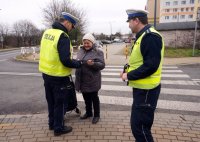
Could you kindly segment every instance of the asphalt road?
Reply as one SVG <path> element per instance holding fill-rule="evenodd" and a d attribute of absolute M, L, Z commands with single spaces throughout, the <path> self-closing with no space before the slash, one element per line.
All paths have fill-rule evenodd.
<path fill-rule="evenodd" d="M 38 64 L 34 63 L 30 63 L 20 62 L 13 60 L 12 57 L 20 53 L 18 49 L 14 51 L 0 52 L 0 114 L 21 114 L 38 113 L 47 112 L 47 105 L 46 103 L 43 82 L 41 75 L 38 71 Z M 114 73 L 119 73 L 120 67 L 107 67 L 108 70 L 103 71 L 104 75 L 103 76 L 103 89 L 99 93 L 100 97 L 102 100 L 101 106 L 101 110 L 117 110 L 126 111 L 131 109 L 130 103 L 129 105 L 123 104 L 123 100 L 132 100 L 132 95 L 130 91 L 124 90 L 117 91 L 117 88 L 126 86 L 125 82 L 119 81 L 109 81 L 112 79 L 118 79 L 118 76 L 114 75 Z M 165 109 L 161 105 L 158 109 L 159 112 L 174 113 L 196 115 L 200 114 L 200 110 L 193 110 L 192 106 L 200 103 L 200 96 L 195 94 L 191 96 L 186 94 L 170 93 L 165 92 L 160 94 L 160 100 L 169 104 L 169 107 L 167 104 Z M 198 91 L 200 88 L 199 86 L 200 84 L 197 79 L 200 79 L 200 65 L 186 65 L 174 67 L 176 70 L 180 70 L 182 72 L 176 73 L 187 77 L 179 78 L 179 81 L 187 82 L 188 81 L 197 85 L 185 85 L 165 83 L 162 86 L 163 88 L 178 89 L 181 91 L 188 90 Z M 174 109 L 170 107 L 170 103 L 176 101 L 181 104 L 182 103 L 188 104 L 189 109 L 180 108 Z M 177 81 L 177 78 L 170 77 L 170 80 L 167 76 L 165 79 L 170 82 Z M 81 110 L 84 110 L 84 103 L 81 101 L 78 103 Z M 116 98 L 122 98 L 121 102 L 117 102 Z M 107 103 L 106 99 L 111 99 L 111 101 Z M 118 70 L 113 72 L 112 70 L 117 68 Z M 110 85 L 113 89 L 108 88 Z M 80 94 L 78 94 L 78 98 L 80 98 Z M 116 102 L 112 103 L 114 99 Z M 111 74 L 105 74 L 109 72 Z M 170 73 L 168 75 L 172 74 L 174 73 Z M 177 104 L 171 104 L 176 105 Z"/>

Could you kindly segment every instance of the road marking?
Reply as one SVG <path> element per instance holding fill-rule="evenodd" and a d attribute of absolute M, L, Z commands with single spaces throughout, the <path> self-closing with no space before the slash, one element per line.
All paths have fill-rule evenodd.
<path fill-rule="evenodd" d="M 0 72 L 0 75 L 14 75 L 27 76 L 41 76 L 41 73 L 26 73 L 12 72 Z"/>
<path fill-rule="evenodd" d="M 191 79 L 195 81 L 200 81 L 200 79 Z"/>
<path fill-rule="evenodd" d="M 0 60 L 0 62 L 3 62 L 9 60 L 7 59 L 4 59 Z"/>
<path fill-rule="evenodd" d="M 175 66 L 164 66 L 161 68 L 167 69 L 165 68 L 170 69 L 177 69 L 179 67 Z M 118 65 L 114 66 L 108 65 L 110 66 L 106 66 L 106 68 L 123 68 L 123 66 L 116 66 Z"/>
<path fill-rule="evenodd" d="M 174 85 L 172 84 L 177 85 L 200 85 L 194 81 L 191 81 L 187 80 L 189 81 L 185 80 L 161 80 L 161 83 L 164 84 L 170 84 Z M 109 82 L 123 82 L 121 78 L 104 78 L 103 76 L 102 81 Z"/>
<path fill-rule="evenodd" d="M 123 69 L 114 69 L 110 68 L 112 69 L 106 68 L 102 70 L 104 71 L 113 72 L 111 71 L 116 72 L 118 71 L 119 72 L 123 71 Z M 182 73 L 184 71 L 180 70 L 162 70 L 162 72 L 168 73 L 166 72 L 171 73 L 171 72 L 178 73 Z"/>
<path fill-rule="evenodd" d="M 176 101 L 162 100 L 158 100 L 158 103 L 157 108 L 163 109 L 176 110 L 185 111 L 189 111 L 200 112 L 200 103 L 188 102 Z M 122 97 L 105 96 L 100 95 L 99 98 L 100 98 L 100 102 L 104 104 L 106 104 L 121 105 L 126 106 L 131 106 L 132 104 L 133 99 L 132 98 Z M 77 100 L 79 101 L 83 101 L 83 98 L 81 94 L 79 93 L 77 93 Z"/>
<path fill-rule="evenodd" d="M 195 80 L 191 81 L 181 80 L 161 80 L 161 83 L 164 84 L 169 84 L 174 85 L 172 84 L 177 85 L 199 85 L 197 82 L 199 81 Z M 12 75 L 27 76 L 42 76 L 41 73 L 27 73 L 11 72 L 0 72 L 0 75 Z M 124 82 L 120 79 L 122 78 L 110 78 L 102 77 L 102 81 L 109 82 Z M 181 77 L 179 76 L 175 75 L 177 76 L 173 76 L 176 77 Z M 188 76 L 184 76 L 182 77 L 187 77 L 188 79 Z M 72 77 L 75 77 L 73 74 Z M 165 76 L 167 76 L 166 74 Z"/>
<path fill-rule="evenodd" d="M 0 72 L 0 75 L 29 75 L 38 76 L 42 76 L 40 74 L 42 73 L 26 73 L 12 72 Z M 190 78 L 188 75 L 184 74 L 162 74 L 162 77 L 177 78 Z M 118 76 L 118 78 L 120 74 L 118 73 L 112 73 L 102 72 L 102 75 L 107 76 Z"/>
<path fill-rule="evenodd" d="M 164 84 L 178 85 L 200 85 L 194 81 L 180 80 L 161 80 L 161 83 Z"/>
<path fill-rule="evenodd" d="M 166 94 L 178 95 L 191 96 L 198 96 L 199 98 L 200 94 L 200 90 L 182 89 L 166 88 L 162 88 L 161 91 L 161 93 Z M 101 89 L 103 90 L 110 91 L 117 91 L 128 92 L 132 92 L 132 88 L 128 86 L 111 85 L 102 85 Z"/>
<path fill-rule="evenodd" d="M 19 54 L 21 52 L 14 52 L 16 53 L 11 53 L 1 54 L 0 56 L 4 56 L 16 54 Z"/>
<path fill-rule="evenodd" d="M 190 78 L 190 76 L 186 74 L 162 74 L 162 77 L 177 78 Z M 102 72 L 102 75 L 107 76 L 119 76 L 120 74 L 120 73 L 106 72 Z"/>

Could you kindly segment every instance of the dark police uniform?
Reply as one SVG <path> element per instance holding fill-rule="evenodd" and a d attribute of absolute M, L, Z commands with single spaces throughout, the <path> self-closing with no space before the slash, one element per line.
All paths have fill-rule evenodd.
<path fill-rule="evenodd" d="M 132 132 L 137 142 L 153 142 L 153 138 L 151 132 L 151 128 L 153 123 L 154 117 L 154 112 L 156 108 L 158 99 L 160 93 L 161 87 L 160 82 L 161 80 L 162 64 L 164 52 L 164 43 L 160 34 L 150 25 L 146 25 L 143 29 L 136 34 L 136 39 L 133 46 L 129 61 L 129 66 L 127 75 L 129 87 L 130 85 L 133 89 L 133 101 L 131 117 L 131 126 Z M 144 16 L 147 14 L 140 11 L 133 11 L 133 13 L 126 13 L 130 16 L 134 16 L 136 14 L 138 16 Z"/>
<path fill-rule="evenodd" d="M 48 103 L 48 109 L 49 115 L 48 113 L 49 121 L 49 128 L 50 130 L 54 129 L 54 134 L 58 135 L 63 134 L 65 126 L 64 125 L 64 100 L 66 95 L 70 93 L 67 89 L 66 87 L 70 80 L 69 76 L 71 75 L 71 68 L 78 68 L 81 66 L 81 62 L 76 60 L 72 60 L 72 46 L 69 38 L 67 29 L 61 24 L 59 22 L 55 22 L 52 26 L 54 28 L 46 30 L 43 35 L 41 42 L 40 57 L 39 65 L 39 69 L 42 73 L 42 74 L 44 81 L 45 90 L 47 103 Z"/>

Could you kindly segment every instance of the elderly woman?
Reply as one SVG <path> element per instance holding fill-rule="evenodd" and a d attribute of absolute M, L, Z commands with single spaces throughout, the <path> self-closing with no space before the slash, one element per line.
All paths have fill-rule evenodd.
<path fill-rule="evenodd" d="M 82 40 L 83 44 L 83 45 L 80 49 L 77 55 L 77 59 L 82 61 L 83 64 L 82 64 L 81 68 L 77 69 L 75 74 L 76 74 L 75 86 L 76 90 L 81 92 L 83 96 L 85 103 L 86 113 L 79 118 L 81 119 L 86 119 L 93 116 L 92 122 L 94 124 L 95 124 L 99 121 L 100 117 L 100 103 L 98 95 L 98 91 L 100 90 L 101 86 L 101 70 L 105 68 L 104 56 L 103 51 L 96 47 L 95 40 L 94 36 L 92 34 L 88 33 L 89 34 L 84 35 Z M 93 105 L 94 111 L 94 116 L 93 114 L 92 107 Z"/>

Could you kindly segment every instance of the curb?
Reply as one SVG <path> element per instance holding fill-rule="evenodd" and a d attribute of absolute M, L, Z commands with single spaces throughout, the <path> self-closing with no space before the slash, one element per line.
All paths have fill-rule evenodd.
<path fill-rule="evenodd" d="M 13 57 L 14 60 L 20 62 L 22 62 L 33 63 L 38 64 L 39 62 L 40 61 L 28 60 L 18 59 L 15 57 Z"/>
<path fill-rule="evenodd" d="M 4 52 L 8 51 L 17 50 L 21 48 L 13 48 L 11 49 L 1 49 L 0 52 Z"/>

